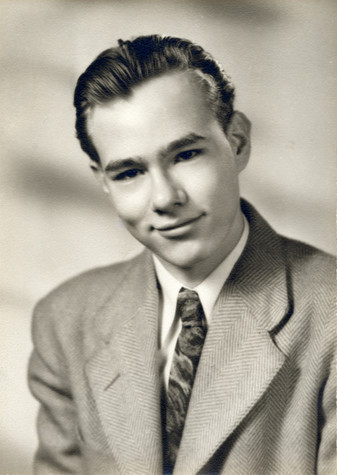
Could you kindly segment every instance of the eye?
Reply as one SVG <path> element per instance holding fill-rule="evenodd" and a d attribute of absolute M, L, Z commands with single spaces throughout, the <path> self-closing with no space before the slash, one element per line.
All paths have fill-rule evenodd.
<path fill-rule="evenodd" d="M 114 181 L 124 181 L 129 180 L 135 178 L 139 175 L 145 174 L 144 173 L 144 171 L 140 169 L 129 169 L 120 173 L 114 177 L 113 178 Z"/>
<path fill-rule="evenodd" d="M 180 152 L 175 158 L 175 162 L 187 161 L 192 159 L 199 155 L 202 151 L 203 150 L 198 149 L 194 149 L 192 150 L 188 150 Z"/>

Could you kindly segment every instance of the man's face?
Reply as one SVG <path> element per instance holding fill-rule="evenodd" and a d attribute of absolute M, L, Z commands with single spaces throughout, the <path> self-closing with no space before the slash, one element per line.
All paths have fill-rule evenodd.
<path fill-rule="evenodd" d="M 89 132 L 100 157 L 102 168 L 99 172 L 118 214 L 132 235 L 154 253 L 170 271 L 196 268 L 205 276 L 215 268 L 236 245 L 242 230 L 242 219 L 239 204 L 238 174 L 247 162 L 239 158 L 235 140 L 229 132 L 226 136 L 195 81 L 191 81 L 190 74 L 179 72 L 152 79 L 135 88 L 131 97 L 117 99 L 94 108 L 88 120 Z"/>

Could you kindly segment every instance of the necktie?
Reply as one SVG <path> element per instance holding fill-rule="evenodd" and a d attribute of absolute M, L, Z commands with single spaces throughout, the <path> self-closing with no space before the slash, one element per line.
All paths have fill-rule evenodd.
<path fill-rule="evenodd" d="M 178 295 L 176 314 L 181 318 L 182 328 L 176 344 L 175 351 L 172 363 L 167 394 L 166 407 L 166 458 L 165 462 L 166 466 L 166 473 L 173 469 L 183 431 L 185 419 L 195 376 L 207 330 L 205 315 L 197 292 L 183 288 L 181 288 Z"/>

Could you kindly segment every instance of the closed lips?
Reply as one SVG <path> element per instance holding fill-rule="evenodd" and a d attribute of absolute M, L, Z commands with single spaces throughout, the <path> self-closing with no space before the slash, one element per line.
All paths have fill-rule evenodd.
<path fill-rule="evenodd" d="M 187 220 L 183 222 L 172 224 L 168 226 L 162 227 L 155 227 L 154 229 L 158 230 L 159 231 L 167 231 L 181 227 L 191 223 L 199 219 L 202 216 L 197 216 L 199 217 L 192 218 Z"/>

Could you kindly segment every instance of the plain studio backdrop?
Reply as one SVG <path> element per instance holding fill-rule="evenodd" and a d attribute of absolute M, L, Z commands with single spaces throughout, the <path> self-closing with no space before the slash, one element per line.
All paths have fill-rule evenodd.
<path fill-rule="evenodd" d="M 177 1 L 139 0 L 129 1 L 21 0 L 1 0 L 0 7 L 1 106 L 2 115 L 1 136 L 1 261 L 1 411 L 0 434 L 1 439 L 0 474 L 31 474 L 31 459 L 37 443 L 35 424 L 37 405 L 28 392 L 26 381 L 27 361 L 31 350 L 30 321 L 33 304 L 48 291 L 65 279 L 88 268 L 109 263 L 129 257 L 140 250 L 140 246 L 129 236 L 91 175 L 87 160 L 74 137 L 74 114 L 72 96 L 77 77 L 95 56 L 121 38 L 156 33 L 185 37 L 201 44 L 223 64 L 237 86 L 237 109 L 244 111 L 253 123 L 251 162 L 241 178 L 242 195 L 251 201 L 278 231 L 333 253 L 335 246 L 335 164 L 336 58 L 335 54 L 336 4 L 335 0 L 181 0 Z"/>

